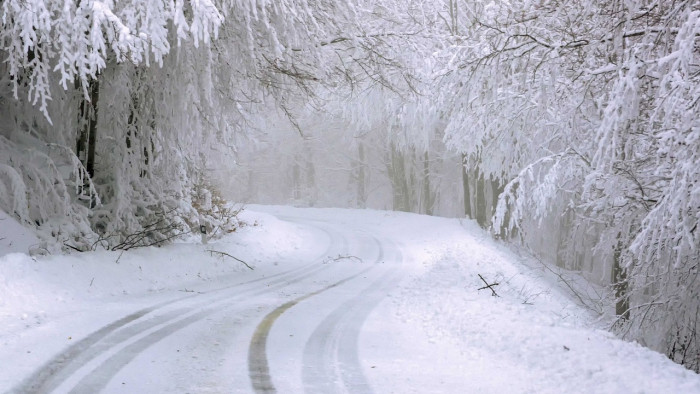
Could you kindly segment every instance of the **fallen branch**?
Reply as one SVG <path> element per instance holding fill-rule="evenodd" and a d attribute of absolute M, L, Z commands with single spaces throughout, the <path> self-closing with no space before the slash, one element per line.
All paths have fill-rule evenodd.
<path fill-rule="evenodd" d="M 123 250 L 128 250 L 134 248 L 155 246 L 191 232 L 190 230 L 185 231 L 180 224 L 176 223 L 168 222 L 168 216 L 178 208 L 174 208 L 170 210 L 162 212 L 156 212 L 156 220 L 150 224 L 144 225 L 138 232 L 127 234 L 115 233 L 102 235 L 93 243 L 90 249 L 95 250 L 98 245 L 103 247 L 112 251 Z M 120 242 L 110 247 L 110 239 L 122 237 Z M 155 239 L 160 236 L 163 239 Z"/>
<path fill-rule="evenodd" d="M 491 290 L 492 292 L 492 296 L 494 296 L 499 297 L 499 296 L 495 291 L 492 286 L 496 286 L 500 284 L 498 282 L 491 284 L 490 284 L 479 274 L 478 273 L 479 278 L 484 282 L 486 286 L 480 288 L 477 290 L 487 289 L 487 288 Z"/>
<path fill-rule="evenodd" d="M 361 263 L 365 262 L 360 258 L 356 256 L 350 255 L 339 255 L 335 258 L 331 257 L 326 258 L 323 262 L 326 263 L 333 261 L 334 262 L 346 259 L 353 260 L 354 260 L 360 263 Z"/>
<path fill-rule="evenodd" d="M 561 282 L 564 283 L 574 296 L 578 299 L 582 306 L 595 312 L 602 316 L 603 311 L 600 306 L 597 308 L 594 306 L 596 301 L 587 294 L 586 295 L 593 304 L 594 305 L 589 305 L 589 304 L 570 282 L 570 281 L 565 278 L 562 273 L 554 270 L 545 263 L 540 259 L 536 257 L 533 258 L 540 263 L 545 269 L 556 275 Z"/>
<path fill-rule="evenodd" d="M 208 251 L 213 256 L 215 253 L 221 256 L 226 256 L 231 258 L 243 264 L 248 268 L 251 270 L 255 269 L 252 267 L 244 261 L 240 259 L 225 252 L 213 250 L 205 250 Z"/>
<path fill-rule="evenodd" d="M 119 260 L 120 260 L 125 250 L 122 250 L 119 255 L 115 262 L 117 264 L 119 264 Z"/>
<path fill-rule="evenodd" d="M 78 252 L 84 252 L 83 250 L 79 249 L 79 248 L 72 245 L 68 244 L 64 242 L 63 245 Z"/>

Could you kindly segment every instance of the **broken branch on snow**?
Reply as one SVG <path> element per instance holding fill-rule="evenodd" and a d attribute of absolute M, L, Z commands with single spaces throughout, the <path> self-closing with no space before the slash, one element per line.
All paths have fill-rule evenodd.
<path fill-rule="evenodd" d="M 497 282 L 490 284 L 479 274 L 478 273 L 479 278 L 483 281 L 486 286 L 480 288 L 477 290 L 487 289 L 487 288 L 491 290 L 492 292 L 492 296 L 494 296 L 499 297 L 499 296 L 495 291 L 493 287 L 499 285 L 499 283 Z"/>
<path fill-rule="evenodd" d="M 240 259 L 225 252 L 213 250 L 207 250 L 213 256 L 215 253 L 222 257 L 225 256 L 229 257 L 243 264 L 248 268 L 251 270 L 255 269 L 252 267 L 244 261 Z"/>

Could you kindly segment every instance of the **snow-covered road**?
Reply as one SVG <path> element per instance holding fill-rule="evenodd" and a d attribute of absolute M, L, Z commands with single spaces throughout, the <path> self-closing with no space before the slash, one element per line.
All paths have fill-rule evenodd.
<path fill-rule="evenodd" d="M 582 308 L 545 272 L 492 241 L 471 225 L 453 220 L 398 213 L 326 209 L 304 210 L 281 207 L 254 207 L 249 220 L 261 222 L 210 245 L 177 244 L 170 247 L 117 254 L 106 252 L 34 261 L 23 255 L 0 256 L 0 323 L 0 392 L 29 393 L 272 393 L 329 393 L 600 392 L 700 393 L 700 378 L 656 353 L 619 340 L 597 327 L 592 316 Z M 225 252 L 250 262 L 256 269 L 250 272 L 208 249 Z M 498 283 L 499 298 L 481 290 L 479 274 Z"/>

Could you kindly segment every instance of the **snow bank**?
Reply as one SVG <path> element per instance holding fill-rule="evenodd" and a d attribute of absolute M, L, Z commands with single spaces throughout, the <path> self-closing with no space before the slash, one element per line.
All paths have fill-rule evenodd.
<path fill-rule="evenodd" d="M 306 228 L 279 220 L 269 214 L 244 211 L 239 217 L 248 225 L 206 245 L 201 244 L 198 236 L 180 242 L 162 247 L 139 248 L 123 252 L 99 251 L 65 255 L 32 257 L 23 253 L 7 253 L 16 250 L 19 243 L 14 243 L 14 248 L 2 248 L 0 259 L 0 336 L 21 329 L 41 324 L 55 317 L 85 308 L 87 304 L 108 302 L 126 295 L 142 296 L 176 288 L 186 292 L 203 283 L 215 281 L 230 274 L 244 275 L 248 270 L 244 265 L 228 257 L 208 251 L 213 250 L 227 253 L 244 261 L 258 271 L 268 269 L 267 265 L 296 258 L 301 259 L 319 252 L 324 245 L 318 245 L 319 235 Z M 25 237 L 24 245 L 31 245 L 33 238 Z"/>
<path fill-rule="evenodd" d="M 417 352 L 416 332 L 400 333 L 401 327 L 409 331 L 417 326 L 422 327 L 427 343 L 424 358 L 438 360 L 450 353 L 457 353 L 442 368 L 458 368 L 460 385 L 466 392 L 507 393 L 661 393 L 700 392 L 700 376 L 670 361 L 664 355 L 618 338 L 606 330 L 608 320 L 584 307 L 558 275 L 534 259 L 521 255 L 492 239 L 473 222 L 398 213 L 380 214 L 383 234 L 401 244 L 408 260 L 410 276 L 391 297 L 390 306 L 378 309 L 376 317 L 392 328 L 391 336 L 411 338 L 412 352 Z M 498 296 L 487 289 L 479 274 L 489 283 L 498 283 L 494 288 Z M 422 382 L 433 392 L 441 392 L 435 382 Z M 398 364 L 398 375 L 409 375 L 402 364 Z M 420 367 L 411 385 L 419 385 Z M 575 274 L 568 274 L 567 280 L 576 281 Z M 568 284 L 582 290 L 583 283 Z M 443 392 L 456 392 L 454 385 Z M 387 313 L 394 318 L 387 322 Z"/>
<path fill-rule="evenodd" d="M 23 226 L 12 217 L 6 214 L 4 211 L 0 210 L 0 256 L 10 253 L 29 253 L 30 249 L 38 246 L 40 242 L 33 231 Z"/>

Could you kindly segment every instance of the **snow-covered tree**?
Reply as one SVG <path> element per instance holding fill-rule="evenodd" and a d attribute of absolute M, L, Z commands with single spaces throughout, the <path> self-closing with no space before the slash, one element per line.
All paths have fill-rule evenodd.
<path fill-rule="evenodd" d="M 698 45 L 699 7 L 689 2 L 632 1 L 599 3 L 556 1 L 461 3 L 459 16 L 442 35 L 453 44 L 437 55 L 441 85 L 438 106 L 447 113 L 447 143 L 465 155 L 469 169 L 506 184 L 494 217 L 494 231 L 516 237 L 535 251 L 568 268 L 587 272 L 590 279 L 603 283 L 614 283 L 622 332 L 665 353 L 693 369 L 698 369 L 697 346 L 698 318 L 697 285 L 698 241 L 697 188 L 698 72 L 700 67 Z M 447 16 L 451 2 L 434 12 Z"/>
<path fill-rule="evenodd" d="M 271 102 L 288 109 L 290 102 L 315 96 L 314 89 L 335 89 L 339 81 L 357 77 L 341 64 L 345 60 L 373 75 L 379 68 L 371 62 L 376 53 L 366 53 L 382 35 L 359 26 L 366 11 L 352 3 L 335 4 L 322 1 L 147 1 L 97 1 L 4 1 L 1 6 L 0 54 L 2 58 L 3 112 L 2 151 L 22 153 L 2 156 L 3 174 L 0 190 L 2 208 L 28 224 L 37 226 L 46 239 L 56 239 L 61 246 L 84 250 L 99 244 L 110 247 L 121 245 L 130 234 L 147 234 L 142 243 L 160 242 L 200 221 L 197 185 L 207 184 L 208 170 L 235 152 L 235 143 L 247 129 L 255 128 L 259 111 L 267 110 Z M 337 54 L 354 50 L 355 57 Z"/>
<path fill-rule="evenodd" d="M 610 285 L 619 317 L 615 329 L 698 371 L 699 350 L 700 163 L 700 6 L 690 1 L 633 0 L 594 2 L 564 0 L 416 1 L 400 0 L 333 2 L 318 0 L 196 0 L 115 1 L 5 0 L 0 6 L 0 115 L 0 208 L 67 247 L 83 250 L 98 244 L 114 248 L 134 234 L 149 234 L 143 243 L 160 242 L 202 220 L 214 222 L 223 217 L 211 209 L 212 169 L 230 161 L 236 179 L 245 180 L 234 164 L 236 154 L 246 163 L 272 159 L 259 148 L 284 145 L 290 153 L 277 157 L 272 193 L 290 191 L 293 203 L 332 201 L 429 213 L 455 213 L 455 207 L 504 238 L 514 240 L 564 268 L 581 271 L 589 280 Z M 342 183 L 342 197 L 327 187 Z M 461 186 L 454 183 L 455 170 L 461 174 Z M 329 147 L 345 153 L 334 156 Z M 327 184 L 325 174 L 336 174 Z"/>

